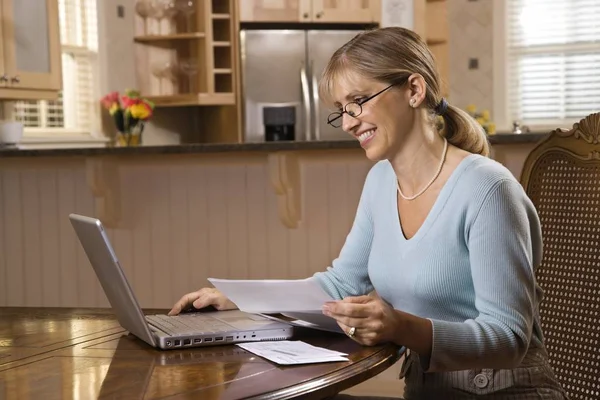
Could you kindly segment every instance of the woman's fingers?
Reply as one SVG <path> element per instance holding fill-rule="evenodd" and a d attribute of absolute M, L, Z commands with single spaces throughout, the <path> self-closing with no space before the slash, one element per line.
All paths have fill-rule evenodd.
<path fill-rule="evenodd" d="M 174 315 L 178 315 L 182 310 L 186 308 L 191 304 L 193 304 L 201 297 L 203 289 L 198 290 L 198 291 L 185 294 L 181 299 L 177 301 L 168 314 L 170 316 Z"/>

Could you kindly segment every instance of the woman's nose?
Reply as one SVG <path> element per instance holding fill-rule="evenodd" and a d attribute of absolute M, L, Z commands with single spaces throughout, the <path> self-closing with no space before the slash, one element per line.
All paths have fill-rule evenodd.
<path fill-rule="evenodd" d="M 355 117 L 353 117 L 347 113 L 343 113 L 345 114 L 342 114 L 342 127 L 344 131 L 349 132 L 361 122 Z"/>

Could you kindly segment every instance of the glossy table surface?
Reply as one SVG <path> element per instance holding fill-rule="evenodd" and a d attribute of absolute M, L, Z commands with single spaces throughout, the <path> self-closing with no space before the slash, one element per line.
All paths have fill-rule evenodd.
<path fill-rule="evenodd" d="M 38 308 L 0 308 L 0 399 L 159 399 L 236 399 L 245 398 L 268 399 L 317 399 L 326 398 L 372 377 L 394 364 L 401 355 L 401 349 L 394 345 L 363 347 L 343 335 L 307 330 L 300 331 L 296 338 L 312 344 L 348 353 L 350 361 L 291 366 L 280 366 L 233 345 L 226 345 L 180 350 L 157 350 L 131 335 L 120 326 L 110 310 L 98 309 Z M 163 312 L 166 310 L 147 310 L 146 312 Z"/>

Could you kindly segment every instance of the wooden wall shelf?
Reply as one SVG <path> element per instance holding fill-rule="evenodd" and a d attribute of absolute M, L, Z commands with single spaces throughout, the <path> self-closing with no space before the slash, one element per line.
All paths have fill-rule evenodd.
<path fill-rule="evenodd" d="M 146 35 L 138 36 L 134 37 L 134 41 L 138 43 L 145 43 L 150 44 L 153 42 L 161 42 L 179 40 L 202 39 L 206 37 L 205 33 L 201 32 L 193 32 L 191 33 L 185 33 L 165 35 Z"/>
<path fill-rule="evenodd" d="M 236 6 L 234 0 L 195 1 L 195 11 L 187 17 L 182 14 L 177 14 L 169 20 L 164 19 L 159 22 L 150 19 L 150 25 L 137 14 L 135 37 L 138 81 L 138 86 L 142 95 L 156 100 L 157 105 L 182 106 L 199 105 L 231 105 L 237 91 L 237 71 L 235 60 L 237 56 L 237 37 L 239 30 L 236 15 Z"/>
<path fill-rule="evenodd" d="M 236 104 L 234 93 L 219 93 L 209 94 L 199 93 L 197 94 L 188 94 L 164 96 L 147 96 L 148 100 L 154 102 L 157 107 L 193 106 L 233 105 Z"/>
<path fill-rule="evenodd" d="M 231 142 L 231 132 L 236 132 L 236 142 L 241 141 L 241 121 L 239 108 L 240 98 L 238 47 L 239 24 L 236 0 L 204 0 L 194 2 L 195 8 L 194 13 L 184 14 L 178 13 L 171 20 L 164 19 L 159 22 L 153 19 L 144 20 L 137 14 L 134 40 L 136 44 L 137 84 L 140 93 L 160 107 L 199 107 L 189 110 L 190 118 L 200 119 L 199 123 L 211 132 L 230 132 L 220 134 L 224 137 L 202 137 L 208 142 Z"/>

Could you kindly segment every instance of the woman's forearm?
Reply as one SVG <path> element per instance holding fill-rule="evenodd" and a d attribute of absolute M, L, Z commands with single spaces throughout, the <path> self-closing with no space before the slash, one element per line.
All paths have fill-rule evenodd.
<path fill-rule="evenodd" d="M 394 343 L 404 346 L 417 353 L 420 357 L 429 358 L 431 354 L 433 339 L 433 328 L 430 320 L 412 315 L 401 311 L 395 310 L 398 322 L 397 324 L 398 328 L 395 336 Z"/>

